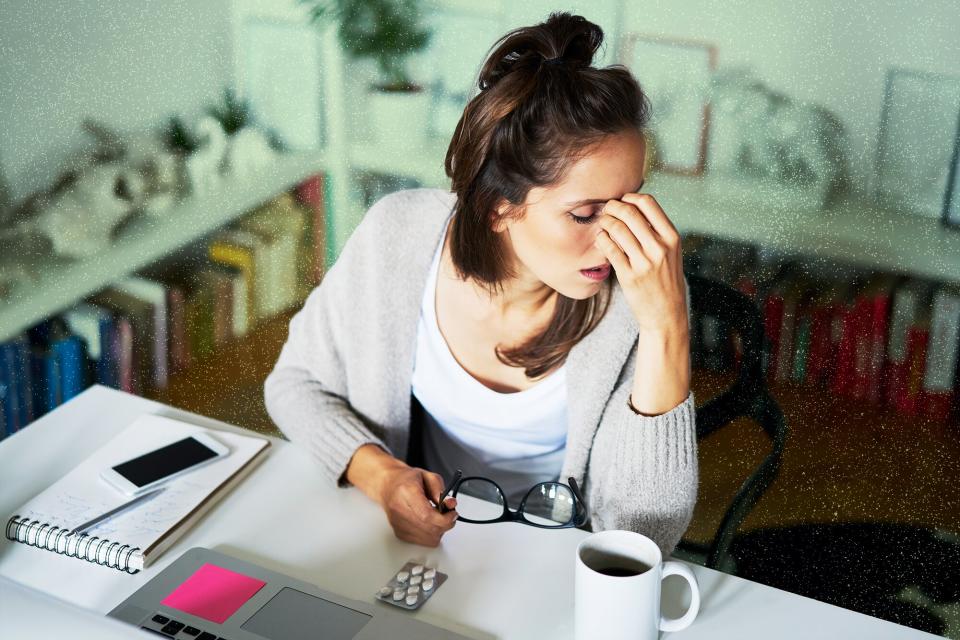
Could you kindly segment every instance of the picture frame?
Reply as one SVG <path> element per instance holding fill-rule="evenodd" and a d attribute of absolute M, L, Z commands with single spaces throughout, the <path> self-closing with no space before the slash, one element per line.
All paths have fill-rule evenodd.
<path fill-rule="evenodd" d="M 945 226 L 960 229 L 960 109 L 958 115 L 953 151 L 948 178 L 947 188 L 944 196 L 943 213 L 942 220 Z"/>
<path fill-rule="evenodd" d="M 957 116 L 960 111 L 960 77 L 899 67 L 890 67 L 886 74 L 877 150 L 875 158 L 876 186 L 874 196 L 879 204 L 901 212 L 935 218 L 944 217 L 944 198 L 948 188 L 951 158 L 954 153 Z"/>
<path fill-rule="evenodd" d="M 710 119 L 710 83 L 717 64 L 717 46 L 707 42 L 632 32 L 624 33 L 619 60 L 632 72 L 651 101 L 652 113 L 649 128 L 654 137 L 656 156 L 656 169 L 668 173 L 699 176 L 703 174 L 706 161 Z"/>

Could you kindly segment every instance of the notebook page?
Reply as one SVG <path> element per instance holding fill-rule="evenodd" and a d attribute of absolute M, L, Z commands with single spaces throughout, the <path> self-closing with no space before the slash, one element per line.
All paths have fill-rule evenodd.
<path fill-rule="evenodd" d="M 269 442 L 265 439 L 218 430 L 209 430 L 170 418 L 145 413 L 74 469 L 17 511 L 18 516 L 70 529 L 132 499 L 107 484 L 99 475 L 101 470 L 188 436 L 200 433 L 206 433 L 229 448 L 229 455 L 167 482 L 165 491 L 155 497 L 87 530 L 86 534 L 146 550 L 159 540 L 247 462 Z"/>

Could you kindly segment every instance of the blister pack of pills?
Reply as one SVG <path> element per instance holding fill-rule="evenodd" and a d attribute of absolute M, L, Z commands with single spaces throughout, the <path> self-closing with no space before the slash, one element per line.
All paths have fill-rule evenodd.
<path fill-rule="evenodd" d="M 410 610 L 418 609 L 446 580 L 448 576 L 427 565 L 413 561 L 409 561 L 377 592 L 376 597 L 380 600 Z"/>

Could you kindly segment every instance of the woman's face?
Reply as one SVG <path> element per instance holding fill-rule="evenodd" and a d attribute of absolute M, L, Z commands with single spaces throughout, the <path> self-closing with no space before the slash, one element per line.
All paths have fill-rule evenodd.
<path fill-rule="evenodd" d="M 600 228 L 597 223 L 605 201 L 622 198 L 622 194 L 639 191 L 645 179 L 644 163 L 645 143 L 640 132 L 628 131 L 608 138 L 589 155 L 572 165 L 561 183 L 552 187 L 531 189 L 526 200 L 526 215 L 520 220 L 502 220 L 496 230 L 506 235 L 514 254 L 514 268 L 518 275 L 521 290 L 531 291 L 539 282 L 572 299 L 586 299 L 596 294 L 604 281 L 587 277 L 580 271 L 604 264 L 607 268 L 606 279 L 616 277 L 605 256 L 593 243 Z"/>

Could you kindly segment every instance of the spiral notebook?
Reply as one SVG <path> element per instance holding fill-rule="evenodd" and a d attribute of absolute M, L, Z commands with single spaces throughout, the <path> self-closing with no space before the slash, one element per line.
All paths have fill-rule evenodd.
<path fill-rule="evenodd" d="M 24 505 L 6 521 L 5 535 L 9 540 L 135 574 L 153 561 L 235 485 L 252 470 L 265 455 L 270 443 L 268 439 L 221 430 L 209 430 L 176 419 L 145 413 L 70 472 Z M 99 477 L 101 470 L 159 447 L 197 433 L 206 433 L 231 449 L 228 456 L 171 480 L 166 485 L 166 490 L 154 498 L 80 534 L 68 533 L 76 526 L 130 500 Z"/>

